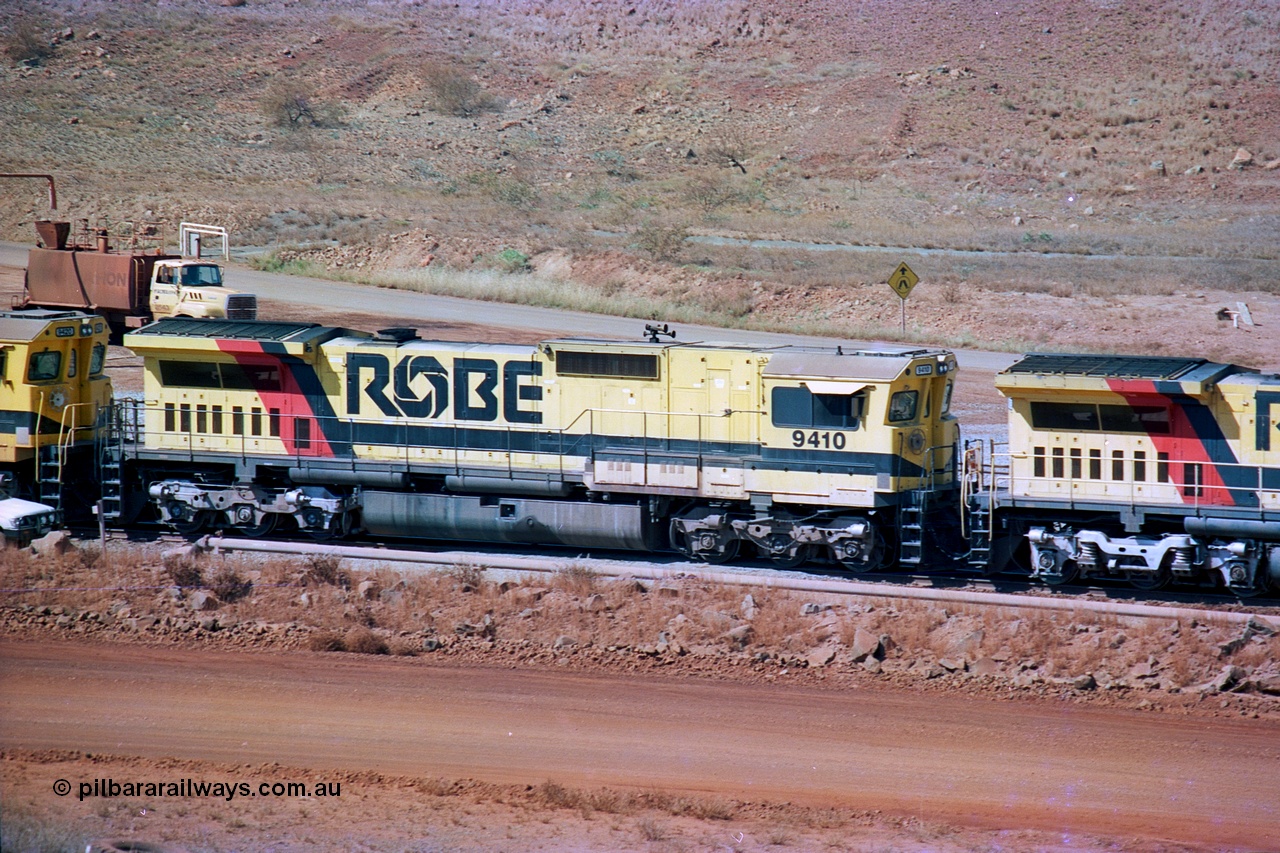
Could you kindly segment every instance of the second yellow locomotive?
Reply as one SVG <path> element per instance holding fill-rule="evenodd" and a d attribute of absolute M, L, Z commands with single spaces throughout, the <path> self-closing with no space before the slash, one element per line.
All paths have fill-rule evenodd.
<path fill-rule="evenodd" d="M 948 351 L 843 352 L 840 348 L 763 347 L 650 339 L 632 343 L 577 339 L 549 340 L 535 346 L 420 341 L 412 330 L 390 329 L 375 335 L 313 324 L 173 319 L 132 332 L 125 343 L 144 358 L 146 378 L 128 476 L 152 497 L 162 520 L 188 532 L 212 525 L 262 535 L 284 520 L 319 537 L 360 529 L 380 535 L 647 549 L 669 545 L 695 558 L 716 562 L 733 558 L 744 545 L 787 566 L 820 557 L 860 572 L 897 557 L 918 561 L 930 506 L 954 505 L 955 466 L 958 425 L 948 411 L 956 360 Z"/>

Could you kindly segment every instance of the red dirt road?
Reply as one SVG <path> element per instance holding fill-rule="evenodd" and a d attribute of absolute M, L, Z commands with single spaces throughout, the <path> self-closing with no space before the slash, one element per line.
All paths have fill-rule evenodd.
<path fill-rule="evenodd" d="M 685 790 L 749 800 L 875 809 L 983 827 L 1030 828 L 1173 840 L 1231 848 L 1273 848 L 1280 843 L 1280 795 L 1275 784 L 1280 742 L 1274 722 L 1197 718 L 870 690 L 849 692 L 676 680 L 437 666 L 421 659 L 229 653 L 103 645 L 0 641 L 0 746 L 283 765 L 492 781 Z"/>

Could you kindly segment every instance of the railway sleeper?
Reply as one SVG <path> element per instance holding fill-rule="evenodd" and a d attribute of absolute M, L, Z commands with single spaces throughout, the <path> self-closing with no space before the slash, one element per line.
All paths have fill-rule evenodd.
<path fill-rule="evenodd" d="M 343 536 L 351 532 L 359 505 L 359 494 L 338 495 L 321 486 L 305 486 L 288 489 L 271 489 L 255 484 L 204 484 L 181 480 L 165 480 L 151 484 L 149 493 L 157 508 L 160 520 L 180 532 L 191 534 L 207 527 L 236 529 L 250 536 L 264 535 L 285 518 L 292 519 L 300 530 L 316 537 Z"/>
<path fill-rule="evenodd" d="M 1123 578 L 1139 589 L 1157 589 L 1169 581 L 1192 582 L 1203 579 L 1225 587 L 1241 597 L 1257 595 L 1273 587 L 1280 588 L 1280 545 L 1254 539 L 1214 540 L 1207 544 L 1188 534 L 1168 534 L 1157 536 L 1112 537 L 1101 531 L 1032 527 L 1027 534 L 1031 552 L 1031 576 L 1053 585 L 1067 583 L 1078 577 Z"/>

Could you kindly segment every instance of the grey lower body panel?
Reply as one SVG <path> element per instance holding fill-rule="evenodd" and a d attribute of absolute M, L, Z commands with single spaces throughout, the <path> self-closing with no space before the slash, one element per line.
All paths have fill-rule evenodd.
<path fill-rule="evenodd" d="M 502 542 L 510 544 L 554 544 L 581 547 L 645 550 L 658 546 L 659 541 L 645 505 L 596 503 L 457 495 L 392 492 L 365 490 L 363 494 L 362 522 L 365 529 L 374 535 Z"/>

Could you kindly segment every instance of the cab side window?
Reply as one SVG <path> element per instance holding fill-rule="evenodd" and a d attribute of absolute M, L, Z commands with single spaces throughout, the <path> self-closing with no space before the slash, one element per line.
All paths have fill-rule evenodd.
<path fill-rule="evenodd" d="M 831 428 L 843 430 L 857 430 L 862 416 L 864 394 L 829 394 L 813 393 L 806 387 L 795 388 L 779 387 L 772 391 L 772 421 L 774 426 L 784 427 Z"/>
<path fill-rule="evenodd" d="M 100 375 L 105 367 L 106 346 L 103 344 L 95 344 L 92 349 L 89 370 L 90 377 Z"/>

